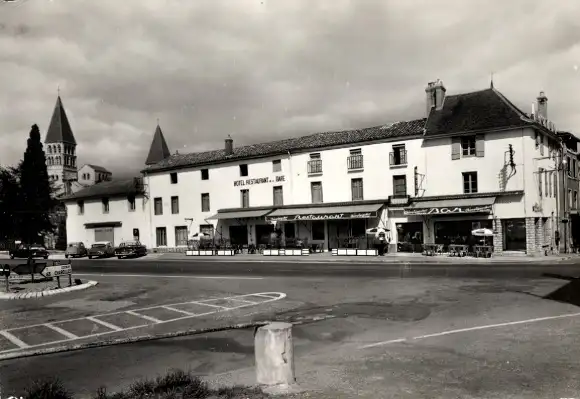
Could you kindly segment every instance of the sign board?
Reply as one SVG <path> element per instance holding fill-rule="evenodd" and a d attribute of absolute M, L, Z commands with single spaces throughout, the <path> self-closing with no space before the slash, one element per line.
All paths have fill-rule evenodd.
<path fill-rule="evenodd" d="M 284 175 L 280 175 L 273 178 L 264 177 L 242 180 L 237 180 L 233 182 L 234 187 L 251 185 L 267 183 L 281 183 L 286 181 L 285 177 Z"/>
<path fill-rule="evenodd" d="M 449 207 L 437 207 L 417 209 L 412 208 L 408 208 L 404 209 L 404 215 L 446 215 L 477 213 L 491 213 L 492 209 L 492 205 L 485 205 L 481 206 L 471 206 Z"/>
<path fill-rule="evenodd" d="M 46 278 L 57 277 L 64 275 L 68 275 L 72 274 L 72 268 L 70 264 L 64 264 L 66 265 L 49 266 L 45 268 L 41 274 Z"/>
<path fill-rule="evenodd" d="M 289 221 L 312 220 L 330 220 L 353 219 L 364 219 L 373 218 L 378 216 L 376 211 L 371 212 L 350 212 L 327 214 L 301 214 L 282 216 L 271 216 L 273 217 L 266 216 L 266 221 Z"/>

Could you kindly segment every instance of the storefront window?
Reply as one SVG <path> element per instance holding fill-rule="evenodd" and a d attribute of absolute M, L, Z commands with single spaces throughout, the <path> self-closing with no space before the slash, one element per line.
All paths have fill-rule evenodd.
<path fill-rule="evenodd" d="M 234 226 L 229 226 L 229 230 L 230 242 L 233 245 L 248 245 L 248 232 L 246 224 L 241 226 L 239 224 Z"/>
<path fill-rule="evenodd" d="M 510 250 L 517 251 L 526 250 L 526 232 L 525 219 L 513 219 L 503 220 L 503 227 L 505 239 L 505 250 Z"/>
<path fill-rule="evenodd" d="M 313 221 L 312 224 L 312 240 L 315 240 L 320 241 L 325 239 L 324 222 L 322 221 Z"/>
<path fill-rule="evenodd" d="M 423 242 L 423 222 L 413 222 L 411 223 L 396 223 L 397 239 L 397 252 L 421 252 L 421 245 Z"/>
<path fill-rule="evenodd" d="M 257 242 L 258 245 L 263 244 L 265 245 L 270 244 L 271 236 L 271 235 L 274 230 L 274 226 L 270 224 L 266 224 L 268 225 L 255 225 Z"/>
<path fill-rule="evenodd" d="M 492 220 L 458 220 L 456 221 L 443 221 L 434 223 L 435 237 L 435 243 L 447 245 L 451 244 L 476 245 L 481 241 L 481 237 L 476 237 L 472 235 L 472 231 L 476 229 L 483 228 L 492 229 Z"/>

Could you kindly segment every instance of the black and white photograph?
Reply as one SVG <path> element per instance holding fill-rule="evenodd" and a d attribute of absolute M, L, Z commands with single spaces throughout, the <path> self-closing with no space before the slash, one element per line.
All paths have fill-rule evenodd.
<path fill-rule="evenodd" d="M 230 399 L 271 398 L 580 399 L 580 71 L 580 3 L 574 1 L 500 0 L 128 0 L 1 0 L 0 9 L 0 399 Z"/>

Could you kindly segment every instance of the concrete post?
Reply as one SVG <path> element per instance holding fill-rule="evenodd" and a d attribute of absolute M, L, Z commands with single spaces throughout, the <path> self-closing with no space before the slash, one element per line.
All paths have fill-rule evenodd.
<path fill-rule="evenodd" d="M 257 379 L 258 384 L 269 385 L 267 386 L 281 385 L 288 386 L 295 383 L 295 376 L 293 352 L 292 324 L 288 323 L 274 322 L 259 328 L 255 335 L 255 352 Z"/>

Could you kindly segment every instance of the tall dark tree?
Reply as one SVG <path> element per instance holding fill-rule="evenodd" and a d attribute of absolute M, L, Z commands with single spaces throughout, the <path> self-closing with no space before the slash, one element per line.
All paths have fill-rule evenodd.
<path fill-rule="evenodd" d="M 32 126 L 25 153 L 20 169 L 20 205 L 21 237 L 24 242 L 30 244 L 43 242 L 42 236 L 46 233 L 53 232 L 54 228 L 50 215 L 55 205 L 49 180 L 40 132 L 36 124 Z"/>
<path fill-rule="evenodd" d="M 20 199 L 19 195 L 20 191 L 19 180 L 19 168 L 0 168 L 0 242 L 8 242 L 20 238 L 20 233 L 19 228 L 20 224 L 19 219 Z"/>

